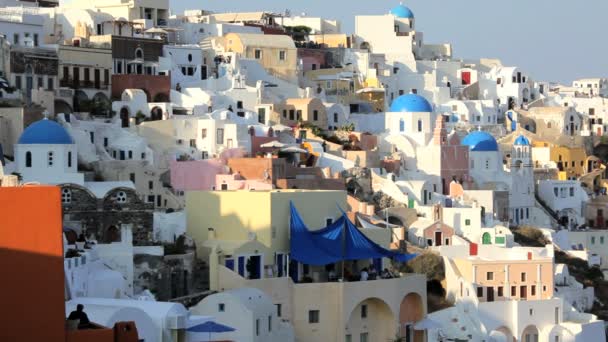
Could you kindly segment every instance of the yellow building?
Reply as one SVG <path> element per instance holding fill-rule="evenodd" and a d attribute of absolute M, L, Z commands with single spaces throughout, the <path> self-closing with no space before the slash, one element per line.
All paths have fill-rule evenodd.
<path fill-rule="evenodd" d="M 322 129 L 327 129 L 328 125 L 327 109 L 326 108 L 321 100 L 317 98 L 290 98 L 275 106 L 275 111 L 273 114 L 273 121 L 284 125 L 293 126 L 297 125 L 301 121 L 318 127 Z"/>
<path fill-rule="evenodd" d="M 309 35 L 309 40 L 322 45 L 328 48 L 351 48 L 351 40 L 349 36 L 345 34 L 341 33 L 333 33 L 331 34 L 313 34 Z"/>
<path fill-rule="evenodd" d="M 557 166 L 558 170 L 558 180 L 576 179 L 593 170 L 593 166 L 588 165 L 588 157 L 584 147 L 574 147 L 556 145 L 540 140 L 532 140 L 533 147 L 532 154 L 533 161 L 536 168 L 542 167 L 548 161 L 554 162 Z"/>
<path fill-rule="evenodd" d="M 244 58 L 257 60 L 269 73 L 277 77 L 292 81 L 296 80 L 297 74 L 297 50 L 291 37 L 284 35 L 272 35 L 241 33 L 229 33 L 222 37 L 218 38 L 218 43 L 223 46 L 226 52 L 234 52 L 241 55 Z"/>

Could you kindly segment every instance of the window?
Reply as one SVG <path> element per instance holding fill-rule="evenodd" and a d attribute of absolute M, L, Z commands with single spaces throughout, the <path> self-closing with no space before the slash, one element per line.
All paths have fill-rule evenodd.
<path fill-rule="evenodd" d="M 604 236 L 600 236 L 600 244 L 604 244 Z"/>
<path fill-rule="evenodd" d="M 67 160 L 68 168 L 71 168 L 72 166 L 72 152 L 70 152 L 72 151 L 68 152 Z"/>
<path fill-rule="evenodd" d="M 201 132 L 201 139 L 205 139 L 207 136 L 207 129 L 202 129 Z"/>
<path fill-rule="evenodd" d="M 218 311 L 221 312 L 225 312 L 225 304 L 223 303 L 219 303 L 218 306 Z"/>
<path fill-rule="evenodd" d="M 125 192 L 123 191 L 119 191 L 116 196 L 116 201 L 123 204 L 127 202 L 127 196 Z"/>
<path fill-rule="evenodd" d="M 570 187 L 569 190 L 570 197 L 574 197 L 574 187 Z"/>
<path fill-rule="evenodd" d="M 259 336 L 260 334 L 260 319 L 256 319 L 256 336 Z"/>
<path fill-rule="evenodd" d="M 516 296 L 516 288 L 517 290 L 516 286 L 511 286 L 511 296 L 514 297 Z"/>
<path fill-rule="evenodd" d="M 535 296 L 536 294 L 536 286 L 534 285 L 531 286 L 531 290 L 530 293 L 531 291 L 531 296 Z"/>
<path fill-rule="evenodd" d="M 418 120 L 417 126 L 418 130 L 418 132 L 422 132 L 422 120 Z"/>
<path fill-rule="evenodd" d="M 559 324 L 559 307 L 555 307 L 554 312 L 554 322 L 555 324 Z"/>
<path fill-rule="evenodd" d="M 592 236 L 591 239 L 591 244 L 595 244 L 596 240 L 595 236 Z"/>
<path fill-rule="evenodd" d="M 282 304 L 275 304 L 276 308 L 277 314 L 278 317 L 282 317 Z"/>
<path fill-rule="evenodd" d="M 237 101 L 237 109 L 243 109 L 243 101 Z"/>
<path fill-rule="evenodd" d="M 477 287 L 477 296 L 481 298 L 482 296 L 483 298 L 483 287 L 479 286 L 481 287 Z"/>
<path fill-rule="evenodd" d="M 365 304 L 361 306 L 361 318 L 365 319 L 366 318 L 367 318 L 368 309 L 367 304 L 366 306 Z"/>
<path fill-rule="evenodd" d="M 369 342 L 368 338 L 368 334 L 366 331 L 365 333 L 361 333 L 360 336 L 360 342 Z"/>
<path fill-rule="evenodd" d="M 104 84 L 107 85 L 108 85 L 110 80 L 109 69 L 105 69 L 104 72 Z"/>
<path fill-rule="evenodd" d="M 471 222 L 471 220 L 469 219 L 465 219 L 465 224 L 466 226 L 470 226 Z"/>
<path fill-rule="evenodd" d="M 487 272 L 486 277 L 488 281 L 494 280 L 493 276 L 493 272 Z"/>
<path fill-rule="evenodd" d="M 150 195 L 148 196 L 147 197 L 147 202 L 150 203 L 154 203 L 155 198 L 154 195 Z"/>
<path fill-rule="evenodd" d="M 302 118 L 302 110 L 297 110 L 296 112 L 296 116 L 297 120 L 301 120 Z"/>
<path fill-rule="evenodd" d="M 309 323 L 311 324 L 315 323 L 319 323 L 319 318 L 320 314 L 319 310 L 309 310 Z"/>
<path fill-rule="evenodd" d="M 318 112 L 319 111 L 315 110 L 313 112 L 313 119 L 314 121 L 318 121 Z"/>
<path fill-rule="evenodd" d="M 286 60 L 286 51 L 280 51 L 279 54 L 279 60 L 283 61 Z"/>
<path fill-rule="evenodd" d="M 272 316 L 268 316 L 268 331 L 271 332 L 272 330 Z"/>
<path fill-rule="evenodd" d="M 15 76 L 15 88 L 20 89 L 22 89 L 22 80 L 21 76 Z"/>
<path fill-rule="evenodd" d="M 141 48 L 137 48 L 139 49 L 136 49 L 135 54 L 135 58 L 138 59 L 143 59 L 143 50 Z"/>
<path fill-rule="evenodd" d="M 153 183 L 154 185 L 153 181 L 149 181 L 148 183 L 149 187 L 149 190 L 153 190 Z"/>
<path fill-rule="evenodd" d="M 254 58 L 257 59 L 261 59 L 262 51 L 260 49 L 256 49 L 254 53 Z"/>
<path fill-rule="evenodd" d="M 497 289 L 497 293 L 498 297 L 503 297 L 504 295 L 503 290 L 503 286 L 499 286 Z"/>
<path fill-rule="evenodd" d="M 47 80 L 47 90 L 52 91 L 54 90 L 54 79 L 50 77 Z"/>
<path fill-rule="evenodd" d="M 38 88 L 44 88 L 44 79 L 42 77 L 38 77 Z"/>
<path fill-rule="evenodd" d="M 17 33 L 16 32 L 13 36 L 13 41 L 14 45 L 19 45 L 20 43 L 19 34 Z"/>
<path fill-rule="evenodd" d="M 287 118 L 287 110 L 283 110 L 283 118 Z"/>
<path fill-rule="evenodd" d="M 338 121 L 338 113 L 334 113 L 334 123 L 337 123 Z"/>
<path fill-rule="evenodd" d="M 531 308 L 530 310 L 529 308 L 529 315 L 532 316 L 533 316 L 534 312 L 535 311 Z"/>
<path fill-rule="evenodd" d="M 53 166 L 54 156 L 54 154 L 51 150 L 49 153 L 48 151 L 47 158 L 47 163 L 49 167 Z"/>
<path fill-rule="evenodd" d="M 523 272 L 521 274 L 521 281 L 524 282 L 526 281 L 526 274 L 527 273 Z"/>
<path fill-rule="evenodd" d="M 194 148 L 198 147 L 196 145 L 196 139 L 190 139 L 190 147 Z"/>
<path fill-rule="evenodd" d="M 216 143 L 219 144 L 223 144 L 224 140 L 224 129 L 220 128 L 217 129 L 216 138 Z"/>
<path fill-rule="evenodd" d="M 289 120 L 294 120 L 295 118 L 295 109 L 294 111 L 293 109 L 289 111 Z"/>
<path fill-rule="evenodd" d="M 135 173 L 130 173 L 130 181 L 134 183 L 135 183 L 135 178 L 136 180 L 135 176 Z"/>
<path fill-rule="evenodd" d="M 65 204 L 69 204 L 71 203 L 72 195 L 71 190 L 67 188 L 63 188 L 61 192 L 62 203 Z"/>

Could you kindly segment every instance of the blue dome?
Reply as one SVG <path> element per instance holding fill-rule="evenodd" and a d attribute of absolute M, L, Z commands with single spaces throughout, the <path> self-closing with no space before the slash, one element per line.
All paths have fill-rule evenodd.
<path fill-rule="evenodd" d="M 480 131 L 474 131 L 469 134 L 463 139 L 462 144 L 469 146 L 470 151 L 481 152 L 498 151 L 498 145 L 496 141 L 492 135 L 486 132 Z"/>
<path fill-rule="evenodd" d="M 390 112 L 433 112 L 433 109 L 431 105 L 424 97 L 414 94 L 408 94 L 397 97 L 392 103 L 390 108 Z"/>
<path fill-rule="evenodd" d="M 402 4 L 399 5 L 390 10 L 390 14 L 391 14 L 398 18 L 407 18 L 411 19 L 415 18 L 413 13 L 409 8 Z"/>
<path fill-rule="evenodd" d="M 73 140 L 66 130 L 62 126 L 55 122 L 47 119 L 43 119 L 32 124 L 25 129 L 19 139 L 18 144 L 74 144 Z"/>
<path fill-rule="evenodd" d="M 530 146 L 530 141 L 525 136 L 521 135 L 515 140 L 514 145 L 523 146 Z"/>

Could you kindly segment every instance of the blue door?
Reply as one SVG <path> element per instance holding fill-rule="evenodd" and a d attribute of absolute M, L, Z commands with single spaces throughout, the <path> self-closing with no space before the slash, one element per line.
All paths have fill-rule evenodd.
<path fill-rule="evenodd" d="M 226 267 L 231 270 L 234 271 L 234 259 L 226 259 L 225 262 L 225 267 Z"/>
<path fill-rule="evenodd" d="M 243 277 L 245 277 L 245 257 L 243 256 L 239 256 L 238 259 L 238 273 Z"/>

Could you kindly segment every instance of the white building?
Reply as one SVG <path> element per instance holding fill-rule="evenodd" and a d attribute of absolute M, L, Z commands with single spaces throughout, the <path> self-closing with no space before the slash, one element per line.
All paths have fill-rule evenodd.
<path fill-rule="evenodd" d="M 294 342 L 294 332 L 290 324 L 283 321 L 277 314 L 277 309 L 273 303 L 271 298 L 262 291 L 256 288 L 238 288 L 210 295 L 189 310 L 194 314 L 214 317 L 215 322 L 235 328 L 234 332 L 214 334 L 214 338 L 242 342 Z"/>
<path fill-rule="evenodd" d="M 67 131 L 62 126 L 55 122 L 47 119 L 43 119 L 30 125 L 22 134 L 18 142 L 15 146 L 15 156 L 16 170 L 21 176 L 24 182 L 38 182 L 48 184 L 73 183 L 81 185 L 84 183 L 84 176 L 77 171 L 78 162 L 77 155 L 77 148 L 73 139 Z"/>
<path fill-rule="evenodd" d="M 577 225 L 585 223 L 584 212 L 584 206 L 588 199 L 588 195 L 581 186 L 579 181 L 569 180 L 565 181 L 555 180 L 542 180 L 538 182 L 538 194 L 541 200 L 552 210 L 557 214 L 560 219 L 560 223 L 568 227 L 573 227 Z"/>

